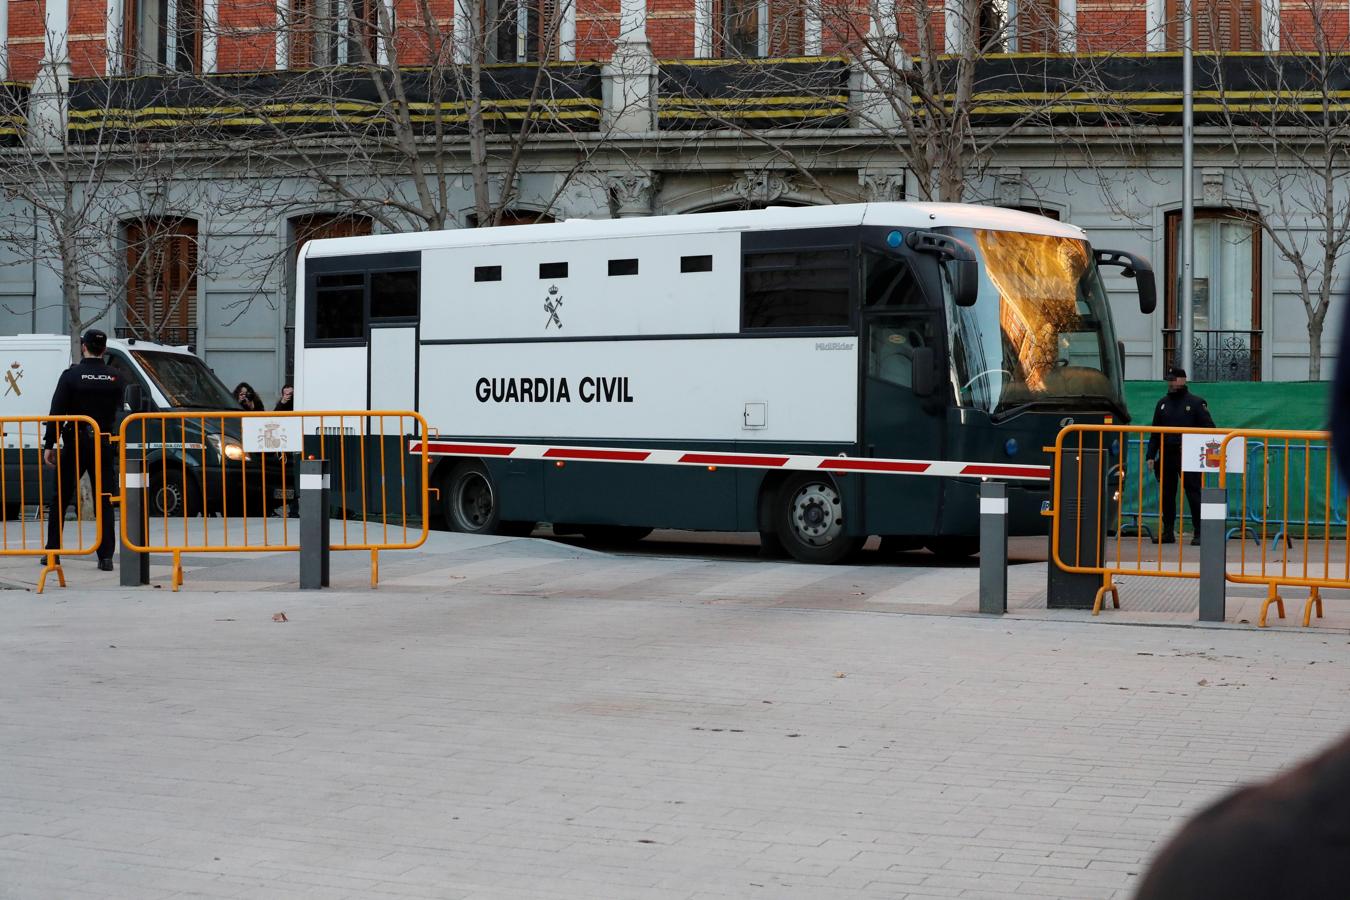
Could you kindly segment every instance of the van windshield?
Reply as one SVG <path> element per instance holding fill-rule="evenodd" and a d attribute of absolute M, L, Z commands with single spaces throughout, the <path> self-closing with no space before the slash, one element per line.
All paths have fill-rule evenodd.
<path fill-rule="evenodd" d="M 165 397 L 172 408 L 187 409 L 229 410 L 238 407 L 228 389 L 201 360 L 188 354 L 134 350 L 130 353 Z"/>

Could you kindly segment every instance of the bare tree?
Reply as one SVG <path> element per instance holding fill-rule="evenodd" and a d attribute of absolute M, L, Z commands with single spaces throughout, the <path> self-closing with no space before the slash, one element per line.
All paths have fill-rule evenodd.
<path fill-rule="evenodd" d="M 103 76 L 69 80 L 54 76 L 39 79 L 29 103 L 42 107 L 32 113 L 12 96 L 0 119 L 27 123 L 21 140 L 0 149 L 0 195 L 7 201 L 0 222 L 0 237 L 18 256 L 52 272 L 61 284 L 61 301 L 71 337 L 72 356 L 78 356 L 78 337 L 85 328 L 115 311 L 118 318 L 147 336 L 160 336 L 169 323 L 180 319 L 196 276 L 202 273 L 206 257 L 193 249 L 177 262 L 178 272 L 171 274 L 167 254 L 171 233 L 178 231 L 175 210 L 195 208 L 193 173 L 210 164 L 200 142 L 181 132 L 157 141 L 128 139 L 125 85 Z M 152 291 L 157 301 L 154 305 L 129 303 L 139 292 Z"/>
<path fill-rule="evenodd" d="M 1237 204 L 1257 211 L 1256 220 L 1278 259 L 1287 264 L 1307 319 L 1309 380 L 1321 379 L 1323 328 L 1338 285 L 1338 266 L 1350 249 L 1350 119 L 1344 111 L 1343 86 L 1350 40 L 1335 24 L 1332 5 L 1324 0 L 1295 0 L 1309 22 L 1291 53 L 1236 57 L 1220 53 L 1202 63 L 1211 69 L 1222 99 L 1215 119 L 1231 157 Z"/>
<path fill-rule="evenodd" d="M 547 141 L 556 178 L 551 196 L 532 198 L 529 205 L 546 215 L 603 141 L 599 66 L 560 62 L 560 29 L 565 3 L 550 4 L 520 32 L 516 15 L 490 17 L 486 0 L 468 0 L 467 14 L 453 24 L 438 19 L 429 0 L 416 0 L 410 13 L 395 21 L 388 3 L 345 4 L 337 17 L 316 16 L 314 5 L 293 4 L 279 25 L 293 71 L 262 75 L 204 79 L 199 89 L 216 104 L 242 110 L 231 129 L 245 134 L 237 149 L 265 179 L 238 185 L 251 195 L 238 202 L 277 209 L 325 200 L 345 214 L 368 216 L 388 232 L 502 224 L 521 205 L 519 178 L 537 164 L 535 151 Z M 462 194 L 467 184 L 473 196 L 470 219 L 461 222 Z M 315 193 L 294 190 L 297 183 L 316 185 Z M 504 55 L 521 62 L 508 66 L 495 64 Z"/>
<path fill-rule="evenodd" d="M 753 60 L 752 55 L 796 56 L 802 53 L 800 20 L 769 31 L 770 45 L 745 54 L 736 38 L 714 34 L 715 53 L 746 64 L 724 96 L 701 105 L 697 71 L 686 85 L 667 77 L 668 87 L 702 110 L 704 122 L 739 132 L 747 140 L 760 144 L 828 197 L 832 194 L 816 177 L 830 154 L 882 151 L 911 173 L 918 199 L 948 201 L 970 200 L 1008 139 L 1034 132 L 1057 144 L 1090 149 L 1092 137 L 1086 129 L 1111 128 L 1128 120 L 1128 109 L 1113 96 L 1107 71 L 1112 55 L 1059 53 L 1062 27 L 1051 5 L 1024 4 L 1015 18 L 1004 17 L 1007 5 L 971 0 L 943 4 L 937 0 L 870 0 L 865 18 L 851 0 L 807 0 L 803 10 L 827 50 L 848 60 L 854 78 L 847 86 L 824 71 L 831 63 L 819 63 L 815 75 L 802 72 L 799 65 Z M 803 110 L 798 127 L 812 130 L 819 139 L 810 143 L 788 132 L 764 127 L 768 110 L 754 108 L 757 97 L 775 95 L 814 99 L 816 108 Z M 1046 52 L 1044 58 L 1003 56 L 1012 49 Z"/>

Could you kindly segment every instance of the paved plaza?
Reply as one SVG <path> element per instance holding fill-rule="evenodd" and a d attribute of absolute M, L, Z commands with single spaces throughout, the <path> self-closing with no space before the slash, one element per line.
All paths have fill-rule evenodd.
<path fill-rule="evenodd" d="M 1102 614 L 1044 610 L 1044 563 L 1013 565 L 1013 614 L 998 619 L 973 615 L 974 570 L 896 560 L 827 568 L 763 561 L 751 555 L 649 550 L 621 555 L 539 539 L 505 540 L 435 534 L 423 552 L 385 555 L 374 592 L 364 554 L 335 555 L 333 590 L 298 593 L 292 555 L 190 556 L 183 591 L 172 594 L 158 558 L 152 588 L 124 589 L 86 558 L 65 561 L 71 587 L 33 594 L 38 566 L 26 559 L 0 562 L 0 765 L 0 898 L 282 898 L 1127 897 L 1157 846 L 1192 812 L 1236 786 L 1286 768 L 1350 727 L 1349 635 L 1339 598 L 1315 628 L 1243 626 L 1198 627 L 1193 609 L 1146 609 L 1152 579 L 1121 591 L 1125 609 Z"/>

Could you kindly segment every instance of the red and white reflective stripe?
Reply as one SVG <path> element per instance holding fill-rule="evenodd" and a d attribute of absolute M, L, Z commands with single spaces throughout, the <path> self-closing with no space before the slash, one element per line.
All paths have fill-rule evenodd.
<path fill-rule="evenodd" d="M 594 461 L 667 465 L 691 465 L 719 467 L 819 471 L 846 473 L 887 474 L 1027 480 L 1050 480 L 1050 466 L 948 461 L 911 460 L 830 456 L 792 455 L 680 450 L 454 442 L 432 440 L 425 445 L 428 455 L 564 461 Z M 409 446 L 409 453 L 423 453 L 423 441 L 413 439 Z"/>

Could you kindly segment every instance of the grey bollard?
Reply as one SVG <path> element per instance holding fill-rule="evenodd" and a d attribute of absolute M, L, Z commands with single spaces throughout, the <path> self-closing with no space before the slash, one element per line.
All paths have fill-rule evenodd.
<path fill-rule="evenodd" d="M 144 514 L 147 477 L 142 470 L 142 461 L 138 458 L 129 458 L 123 476 L 126 527 L 122 537 L 119 559 L 120 585 L 126 587 L 149 585 L 149 554 L 128 550 L 127 542 L 146 546 L 145 519 Z"/>
<path fill-rule="evenodd" d="M 1207 487 L 1202 489 L 1201 518 L 1199 621 L 1222 622 L 1226 620 L 1226 535 L 1227 497 L 1225 488 Z"/>
<path fill-rule="evenodd" d="M 980 552 L 979 575 L 979 613 L 1003 615 L 1007 610 L 1008 505 L 1007 484 L 1000 482 L 985 481 L 980 485 Z"/>
<path fill-rule="evenodd" d="M 329 526 L 329 504 L 330 478 L 327 460 L 301 460 L 299 476 L 300 540 L 300 589 L 318 589 L 329 586 L 330 531 Z"/>

